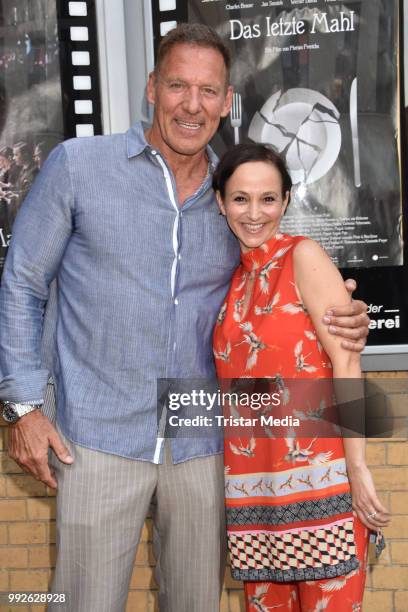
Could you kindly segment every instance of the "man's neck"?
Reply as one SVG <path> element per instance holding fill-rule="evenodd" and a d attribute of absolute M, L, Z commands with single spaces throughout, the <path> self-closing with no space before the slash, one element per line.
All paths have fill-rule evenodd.
<path fill-rule="evenodd" d="M 194 155 L 186 155 L 178 152 L 168 146 L 162 139 L 158 139 L 152 129 L 147 129 L 145 132 L 145 137 L 148 143 L 159 151 L 170 167 L 175 174 L 189 174 L 202 167 L 203 163 L 207 163 L 208 161 L 207 153 L 205 148 Z"/>
<path fill-rule="evenodd" d="M 179 201 L 181 205 L 185 200 L 196 192 L 203 182 L 206 176 L 208 169 L 208 158 L 206 148 L 194 155 L 183 155 L 171 149 L 162 141 L 158 144 L 155 139 L 150 130 L 145 131 L 145 137 L 149 144 L 157 149 L 163 157 L 172 171 L 176 182 Z"/>

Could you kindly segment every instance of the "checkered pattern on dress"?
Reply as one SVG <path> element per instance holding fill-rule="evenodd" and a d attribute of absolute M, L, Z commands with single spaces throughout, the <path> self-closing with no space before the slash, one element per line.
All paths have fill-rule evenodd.
<path fill-rule="evenodd" d="M 317 568 L 327 565 L 336 565 L 341 562 L 347 561 L 356 554 L 352 521 L 348 521 L 342 524 L 314 530 L 305 530 L 297 532 L 268 532 L 245 534 L 234 532 L 229 533 L 229 547 L 232 566 L 238 569 L 260 569 L 272 568 L 280 570 L 296 569 Z"/>

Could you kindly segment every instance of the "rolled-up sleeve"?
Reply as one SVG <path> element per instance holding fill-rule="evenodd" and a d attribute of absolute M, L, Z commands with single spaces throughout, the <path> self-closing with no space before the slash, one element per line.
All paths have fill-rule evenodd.
<path fill-rule="evenodd" d="M 42 364 L 40 355 L 44 310 L 49 294 L 49 285 L 56 276 L 68 242 L 72 233 L 75 201 L 65 145 L 61 144 L 52 151 L 35 181 L 17 216 L 1 282 L 0 295 L 0 399 L 18 402 L 42 401 L 49 372 Z"/>

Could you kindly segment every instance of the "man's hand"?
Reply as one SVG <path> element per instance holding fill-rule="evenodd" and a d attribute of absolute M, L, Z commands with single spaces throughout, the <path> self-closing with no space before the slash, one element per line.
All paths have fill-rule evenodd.
<path fill-rule="evenodd" d="M 47 485 L 53 488 L 57 488 L 57 482 L 55 476 L 48 463 L 48 449 L 51 447 L 60 461 L 67 464 L 71 464 L 73 459 L 65 445 L 63 443 L 58 433 L 49 420 L 40 410 L 37 409 L 20 418 L 15 424 L 9 426 L 9 456 L 25 471 L 31 474 L 34 478 L 43 482 Z"/>
<path fill-rule="evenodd" d="M 370 320 L 367 314 L 367 305 L 362 301 L 353 299 L 349 305 L 332 307 L 328 310 L 323 318 L 324 323 L 328 325 L 329 332 L 343 338 L 341 344 L 343 348 L 353 351 L 360 352 L 365 348 L 368 331 L 368 327 Z M 353 292 L 356 288 L 356 282 L 351 279 L 345 280 L 345 285 L 351 297 Z"/>

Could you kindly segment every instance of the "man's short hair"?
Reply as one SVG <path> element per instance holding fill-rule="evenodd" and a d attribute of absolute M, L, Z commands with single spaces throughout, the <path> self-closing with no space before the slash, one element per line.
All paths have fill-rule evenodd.
<path fill-rule="evenodd" d="M 200 46 L 206 48 L 211 48 L 216 50 L 222 55 L 226 69 L 227 75 L 227 79 L 228 83 L 231 63 L 231 56 L 228 48 L 217 32 L 208 26 L 197 23 L 180 23 L 177 27 L 169 31 L 162 39 L 158 48 L 157 59 L 154 72 L 158 73 L 165 57 L 175 45 L 182 44 L 188 44 L 194 46 Z"/>

